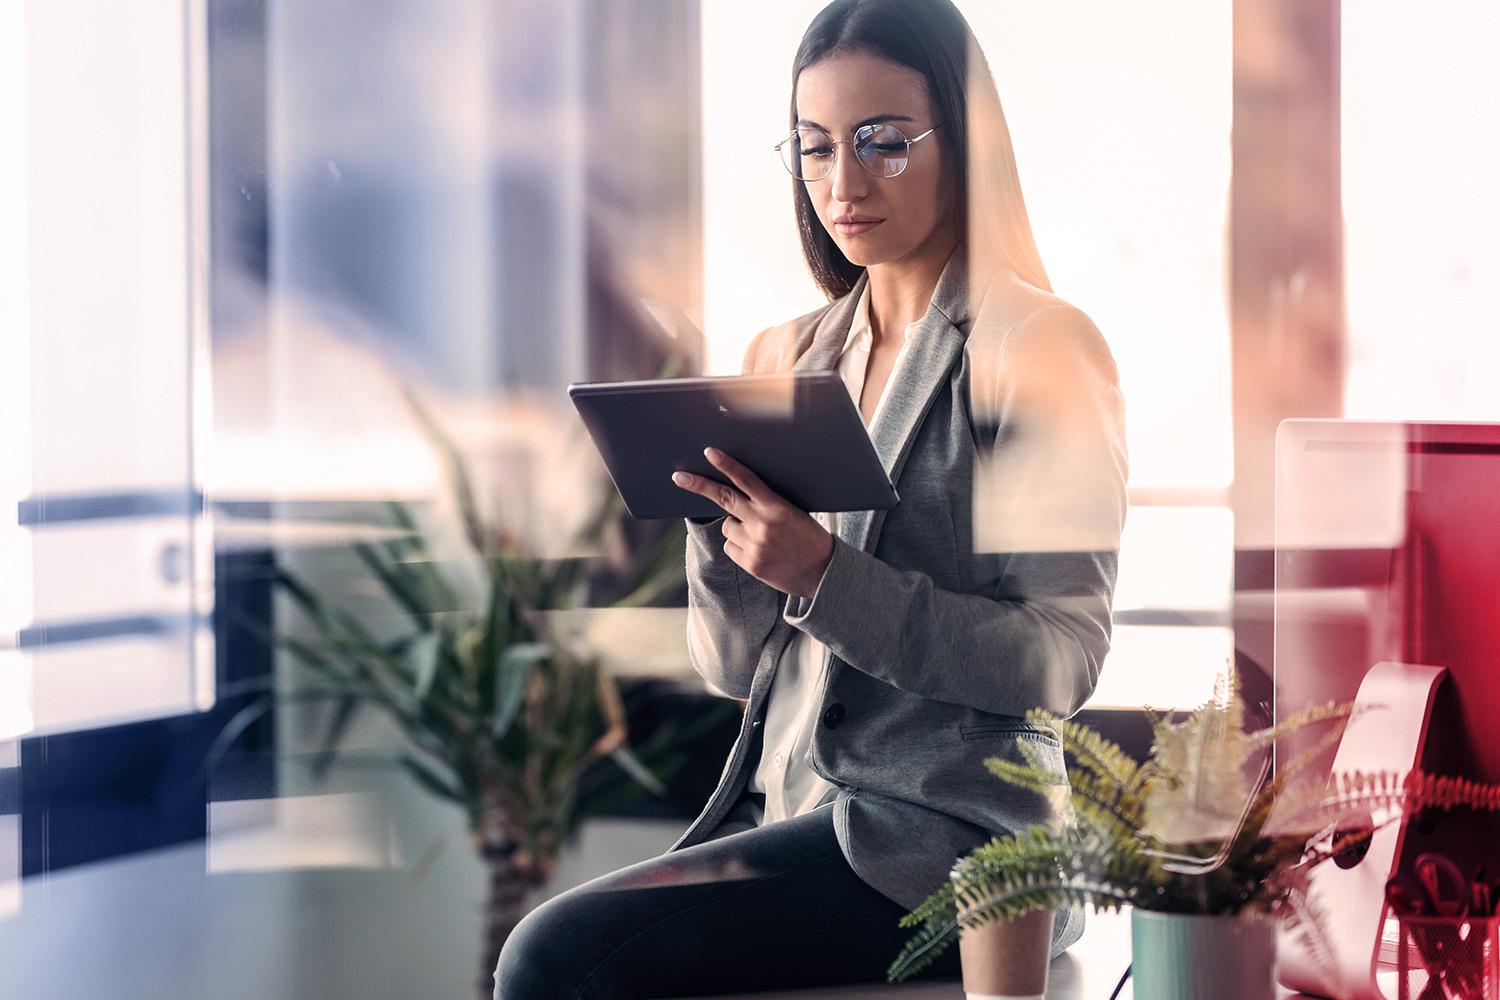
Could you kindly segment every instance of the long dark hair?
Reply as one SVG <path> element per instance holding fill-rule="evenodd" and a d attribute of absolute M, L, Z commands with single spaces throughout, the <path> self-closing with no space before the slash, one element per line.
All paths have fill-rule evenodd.
<path fill-rule="evenodd" d="M 988 251 L 989 259 L 1005 265 L 1030 284 L 1049 291 L 1050 285 L 1033 238 L 1021 191 L 1009 132 L 990 71 L 967 22 L 950 0 L 834 0 L 815 17 L 800 42 L 793 65 L 790 123 L 794 129 L 797 121 L 796 86 L 803 70 L 831 55 L 857 51 L 867 52 L 922 74 L 941 127 L 936 134 L 956 169 L 956 206 L 961 246 Z M 793 179 L 794 203 L 804 255 L 814 278 L 831 300 L 852 290 L 864 268 L 849 261 L 819 221 L 803 181 Z"/>

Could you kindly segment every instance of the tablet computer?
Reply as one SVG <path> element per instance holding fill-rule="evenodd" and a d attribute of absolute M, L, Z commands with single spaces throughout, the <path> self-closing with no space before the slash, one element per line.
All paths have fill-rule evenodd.
<path fill-rule="evenodd" d="M 636 518 L 717 517 L 725 513 L 709 500 L 677 487 L 670 479 L 672 471 L 683 470 L 725 482 L 702 453 L 713 445 L 755 471 L 768 487 L 804 511 L 868 510 L 894 507 L 899 499 L 840 375 L 834 370 L 813 371 L 568 385 L 568 391 L 630 513 Z"/>

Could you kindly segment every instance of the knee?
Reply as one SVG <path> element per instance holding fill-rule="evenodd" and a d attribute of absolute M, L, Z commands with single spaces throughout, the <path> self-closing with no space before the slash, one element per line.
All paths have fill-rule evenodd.
<path fill-rule="evenodd" d="M 529 913 L 518 923 L 507 938 L 499 956 L 494 976 L 496 1000 L 555 1000 L 577 996 L 577 985 L 568 973 L 579 965 L 578 956 L 565 950 L 568 943 L 566 911 L 571 903 L 563 895 L 545 902 Z"/>

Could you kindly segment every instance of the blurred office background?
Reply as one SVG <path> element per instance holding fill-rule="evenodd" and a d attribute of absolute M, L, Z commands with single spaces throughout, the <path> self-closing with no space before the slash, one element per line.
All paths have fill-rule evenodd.
<path fill-rule="evenodd" d="M 799 254 L 786 177 L 771 147 L 785 133 L 790 59 L 817 0 L 166 0 L 8 0 L 0 5 L 0 996 L 405 998 L 472 994 L 487 880 L 455 810 L 389 765 L 402 737 L 376 717 L 360 717 L 338 768 L 318 766 L 322 708 L 264 702 L 301 669 L 266 633 L 299 626 L 271 567 L 292 565 L 356 607 L 371 594 L 331 556 L 382 534 L 374 514 L 396 499 L 439 525 L 452 512 L 443 462 L 412 416 L 405 390 L 421 398 L 475 471 L 478 504 L 514 539 L 561 560 L 603 486 L 599 466 L 561 390 L 569 381 L 733 372 L 756 331 L 821 304 Z M 1230 660 L 1262 699 L 1269 685 L 1272 439 L 1285 416 L 1495 421 L 1500 347 L 1499 65 L 1500 9 L 1476 0 L 1445 0 L 1418 13 L 1397 2 L 1318 0 L 960 0 L 989 58 L 1010 122 L 1033 224 L 1055 291 L 1091 314 L 1117 355 L 1127 401 L 1132 495 L 1116 600 L 1116 640 L 1090 711 L 1122 733 L 1140 732 L 1140 709 L 1195 705 Z M 621 524 L 570 625 L 631 697 L 632 739 L 714 702 L 686 662 L 681 590 L 612 610 L 621 572 L 669 527 Z M 733 725 L 705 728 L 668 796 L 644 795 L 586 823 L 539 896 L 659 851 L 675 839 L 716 779 Z"/>

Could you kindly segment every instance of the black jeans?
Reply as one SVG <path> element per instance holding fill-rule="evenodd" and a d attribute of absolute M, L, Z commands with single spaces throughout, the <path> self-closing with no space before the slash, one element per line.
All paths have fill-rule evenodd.
<path fill-rule="evenodd" d="M 843 857 L 834 835 L 832 803 L 788 820 L 736 832 L 624 868 L 557 895 L 534 910 L 512 931 L 498 962 L 495 996 L 500 1000 L 631 1000 L 885 980 L 886 970 L 915 929 L 897 926 L 906 909 L 860 881 Z M 958 948 L 953 945 L 921 977 L 959 974 Z"/>

